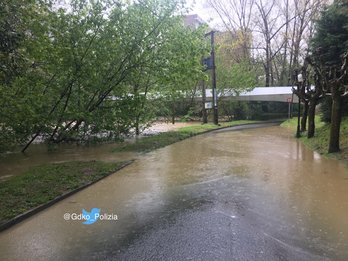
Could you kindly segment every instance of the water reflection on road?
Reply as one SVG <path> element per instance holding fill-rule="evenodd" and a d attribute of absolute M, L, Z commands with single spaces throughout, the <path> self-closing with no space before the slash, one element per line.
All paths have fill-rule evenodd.
<path fill-rule="evenodd" d="M 86 189 L 0 234 L 0 260 L 79 260 L 84 259 L 107 260 L 348 260 L 348 170 L 337 161 L 323 158 L 309 150 L 295 140 L 292 134 L 278 127 L 271 127 L 230 132 L 217 132 L 194 137 L 142 156 L 136 162 L 117 173 Z M 88 210 L 94 207 L 101 208 L 102 212 L 118 214 L 119 221 L 100 221 L 88 226 L 76 221 L 63 221 L 64 213 L 81 212 L 82 207 Z"/>

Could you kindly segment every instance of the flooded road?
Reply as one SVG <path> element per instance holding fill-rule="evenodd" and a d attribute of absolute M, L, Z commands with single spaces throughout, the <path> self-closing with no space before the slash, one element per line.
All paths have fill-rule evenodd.
<path fill-rule="evenodd" d="M 323 158 L 318 154 L 307 149 L 293 138 L 293 134 L 279 127 L 269 127 L 234 131 L 220 131 L 194 137 L 139 157 L 133 164 L 9 229 L 0 233 L 0 260 L 348 260 L 348 170 L 337 161 Z M 100 220 L 91 225 L 83 225 L 82 221 L 64 220 L 64 213 L 81 213 L 82 209 L 89 210 L 100 207 L 101 213 L 116 214 L 119 220 Z"/>

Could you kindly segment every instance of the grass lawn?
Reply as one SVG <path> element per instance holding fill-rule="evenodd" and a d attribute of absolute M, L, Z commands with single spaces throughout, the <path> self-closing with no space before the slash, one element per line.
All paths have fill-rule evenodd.
<path fill-rule="evenodd" d="M 57 197 L 98 180 L 101 178 L 113 173 L 126 164 L 126 162 L 107 163 L 98 161 L 81 162 L 80 161 L 69 162 L 43 165 L 32 168 L 22 175 L 16 176 L 0 183 L 0 225 L 14 217 L 36 207 L 49 202 Z"/>
<path fill-rule="evenodd" d="M 224 122 L 220 123 L 220 126 L 212 124 L 206 124 L 190 126 L 180 128 L 174 131 L 164 132 L 156 135 L 140 138 L 136 142 L 132 143 L 126 143 L 122 146 L 115 149 L 114 152 L 119 151 L 125 151 L 148 152 L 172 144 L 179 141 L 211 130 L 243 124 L 247 124 L 259 122 L 260 121 L 242 120 L 238 120 L 240 121 Z"/>
<path fill-rule="evenodd" d="M 307 133 L 302 133 L 300 140 L 307 146 L 323 155 L 345 161 L 348 164 L 348 118 L 342 118 L 340 137 L 340 143 L 341 151 L 337 153 L 327 153 L 328 149 L 330 129 L 330 124 L 320 122 L 320 117 L 316 115 L 316 127 L 315 136 L 309 140 L 307 137 Z M 293 119 L 285 121 L 281 126 L 293 130 L 295 136 L 297 125 L 297 118 L 293 118 Z"/>

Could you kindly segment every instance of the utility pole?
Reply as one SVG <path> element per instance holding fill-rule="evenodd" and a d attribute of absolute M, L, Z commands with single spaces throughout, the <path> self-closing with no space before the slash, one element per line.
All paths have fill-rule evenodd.
<path fill-rule="evenodd" d="M 300 138 L 301 136 L 300 126 L 301 108 L 301 103 L 300 92 L 302 87 L 303 81 L 303 77 L 302 73 L 299 73 L 298 75 L 298 70 L 294 70 L 294 76 L 296 83 L 297 87 L 298 105 L 297 125 L 296 138 Z"/>
<path fill-rule="evenodd" d="M 216 32 L 212 31 L 204 35 L 206 37 L 210 35 L 211 43 L 211 53 L 210 57 L 206 58 L 203 59 L 203 63 L 206 67 L 206 70 L 212 69 L 212 76 L 211 74 L 212 80 L 212 85 L 213 111 L 214 124 L 218 125 L 218 104 L 217 100 L 216 81 L 216 72 L 215 59 L 214 40 L 214 35 L 215 33 Z M 205 91 L 204 94 L 205 96 Z"/>
<path fill-rule="evenodd" d="M 212 69 L 212 94 L 213 98 L 214 122 L 215 125 L 218 125 L 218 107 L 217 100 L 216 81 L 216 72 L 215 59 L 214 40 L 214 36 L 215 32 L 213 31 L 212 31 L 209 33 L 211 37 L 211 51 Z"/>
<path fill-rule="evenodd" d="M 300 97 L 298 97 L 298 114 L 297 125 L 296 138 L 300 138 L 301 137 L 300 126 L 301 110 L 301 104 Z M 298 89 L 299 91 L 299 86 Z"/>
<path fill-rule="evenodd" d="M 206 95 L 205 82 L 206 81 L 202 80 L 202 99 L 203 107 L 202 112 L 203 124 L 206 124 L 208 121 L 207 116 L 207 112 L 205 107 L 206 99 Z"/>

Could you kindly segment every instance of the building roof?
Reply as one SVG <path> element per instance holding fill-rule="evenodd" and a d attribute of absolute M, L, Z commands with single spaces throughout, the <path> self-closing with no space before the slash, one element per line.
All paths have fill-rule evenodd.
<path fill-rule="evenodd" d="M 289 100 L 293 100 L 295 102 L 299 101 L 296 96 L 293 96 L 292 86 L 286 86 L 284 87 L 255 87 L 252 91 L 246 92 L 242 92 L 238 94 L 232 90 L 224 90 L 223 93 L 218 93 L 218 97 L 226 99 L 238 100 L 251 101 L 272 101 L 289 102 Z M 206 89 L 206 98 L 211 100 L 212 96 L 212 89 Z"/>
<path fill-rule="evenodd" d="M 194 28 L 198 28 L 201 25 L 205 24 L 204 20 L 200 18 L 197 14 L 191 14 L 193 15 L 188 15 L 184 16 L 184 25 L 190 27 Z"/>

